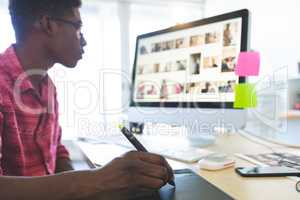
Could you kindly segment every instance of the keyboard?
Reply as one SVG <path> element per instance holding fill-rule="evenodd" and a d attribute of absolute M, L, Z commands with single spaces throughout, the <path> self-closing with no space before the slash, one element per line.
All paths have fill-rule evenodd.
<path fill-rule="evenodd" d="M 203 149 L 189 146 L 187 142 L 184 139 L 172 138 L 164 136 L 137 136 L 137 138 L 145 147 L 149 152 L 153 153 L 158 154 L 167 158 L 187 163 L 194 163 L 214 152 L 207 150 Z M 95 144 L 113 144 L 121 146 L 130 149 L 135 150 L 132 144 L 122 135 L 115 135 L 113 136 L 109 136 L 93 138 L 79 138 L 80 142 L 81 141 L 89 142 Z"/>

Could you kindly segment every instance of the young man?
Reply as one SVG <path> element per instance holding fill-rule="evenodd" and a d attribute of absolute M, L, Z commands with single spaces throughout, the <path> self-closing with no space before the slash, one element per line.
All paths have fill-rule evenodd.
<path fill-rule="evenodd" d="M 56 200 L 73 199 L 116 199 L 128 199 L 140 192 L 158 189 L 173 178 L 172 170 L 165 160 L 160 156 L 146 153 L 134 152 L 127 153 L 122 157 L 115 159 L 106 166 L 100 169 L 76 172 L 72 170 L 67 149 L 61 143 L 61 131 L 58 121 L 58 103 L 56 99 L 56 90 L 47 72 L 56 62 L 72 69 L 82 57 L 86 43 L 81 32 L 82 23 L 79 11 L 81 4 L 80 0 L 10 0 L 9 9 L 16 36 L 16 43 L 8 48 L 0 57 L 0 199 Z"/>

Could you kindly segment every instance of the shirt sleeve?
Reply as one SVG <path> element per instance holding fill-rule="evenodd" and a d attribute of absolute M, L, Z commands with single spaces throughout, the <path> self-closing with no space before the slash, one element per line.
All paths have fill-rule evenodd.
<path fill-rule="evenodd" d="M 0 176 L 3 175 L 2 164 L 1 162 L 2 158 L 2 138 L 3 132 L 4 122 L 4 118 L 2 113 L 0 111 Z"/>
<path fill-rule="evenodd" d="M 64 159 L 69 159 L 70 161 L 70 156 L 68 151 L 65 146 L 61 143 L 61 136 L 62 134 L 61 127 L 59 127 L 59 137 L 57 149 L 57 160 L 59 157 L 59 159 L 63 158 Z"/>

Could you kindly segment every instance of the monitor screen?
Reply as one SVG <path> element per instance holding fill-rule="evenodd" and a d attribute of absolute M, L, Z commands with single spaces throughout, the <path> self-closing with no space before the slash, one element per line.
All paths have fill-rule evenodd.
<path fill-rule="evenodd" d="M 247 9 L 235 12 L 181 25 L 164 30 L 142 35 L 137 38 L 136 53 L 133 75 L 133 89 L 131 99 L 131 105 L 146 106 L 185 106 L 192 107 L 196 106 L 205 107 L 228 107 L 232 108 L 235 97 L 234 90 L 235 85 L 244 81 L 245 79 L 234 74 L 239 52 L 247 50 L 247 35 L 248 13 Z"/>

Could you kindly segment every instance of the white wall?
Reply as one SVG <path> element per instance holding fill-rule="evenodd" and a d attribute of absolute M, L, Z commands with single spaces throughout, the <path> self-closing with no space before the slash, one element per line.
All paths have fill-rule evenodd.
<path fill-rule="evenodd" d="M 295 74 L 297 70 L 297 62 L 300 61 L 300 10 L 299 12 L 300 4 L 300 0 L 286 0 L 282 1 L 274 0 L 206 0 L 205 16 L 207 17 L 245 8 L 249 9 L 252 15 L 251 34 L 251 48 L 261 52 L 262 60 L 262 71 L 267 70 L 270 72 L 271 69 L 278 68 L 288 64 L 289 74 Z"/>

